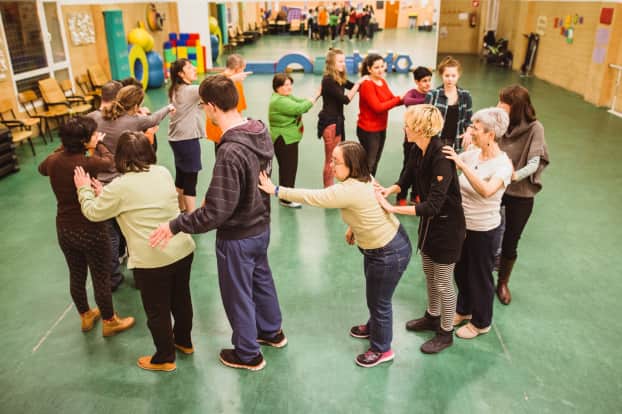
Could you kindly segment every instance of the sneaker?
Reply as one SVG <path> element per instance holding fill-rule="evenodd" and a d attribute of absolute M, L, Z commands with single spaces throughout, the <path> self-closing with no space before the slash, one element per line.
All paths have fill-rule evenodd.
<path fill-rule="evenodd" d="M 456 331 L 457 336 L 463 339 L 472 339 L 482 334 L 488 333 L 491 329 L 490 326 L 483 328 L 478 328 L 470 322 L 463 326 Z"/>
<path fill-rule="evenodd" d="M 257 339 L 257 343 L 268 345 L 277 348 L 281 348 L 287 345 L 288 341 L 281 328 L 278 333 L 271 337 L 264 335 L 259 335 Z"/>
<path fill-rule="evenodd" d="M 453 344 L 453 329 L 450 331 L 445 331 L 441 328 L 439 328 L 435 336 L 431 339 L 423 344 L 420 349 L 423 353 L 430 354 L 434 354 L 438 353 L 442 351 Z"/>
<path fill-rule="evenodd" d="M 358 355 L 355 360 L 358 365 L 362 367 L 369 368 L 373 367 L 382 363 L 390 361 L 394 359 L 394 354 L 392 350 L 389 350 L 385 352 L 378 352 L 370 349 L 363 354 Z"/>
<path fill-rule="evenodd" d="M 103 320 L 102 330 L 104 338 L 115 335 L 132 327 L 136 320 L 132 317 L 121 318 L 115 313 L 110 320 Z"/>
<path fill-rule="evenodd" d="M 84 332 L 90 331 L 94 327 L 94 323 L 102 316 L 98 308 L 93 308 L 84 313 L 80 314 L 81 320 L 81 330 Z"/>
<path fill-rule="evenodd" d="M 350 335 L 353 337 L 362 339 L 366 339 L 370 337 L 369 331 L 367 325 L 356 325 L 358 326 L 353 326 L 350 330 Z"/>
<path fill-rule="evenodd" d="M 440 328 L 440 316 L 432 316 L 426 311 L 423 317 L 406 322 L 406 329 L 410 331 L 420 332 L 423 331 L 430 331 L 437 332 Z"/>
<path fill-rule="evenodd" d="M 152 356 L 143 356 L 138 359 L 137 364 L 139 367 L 145 370 L 156 371 L 163 371 L 170 372 L 176 370 L 176 366 L 175 362 L 157 363 L 151 363 Z"/>
<path fill-rule="evenodd" d="M 178 344 L 174 344 L 175 348 L 184 354 L 189 355 L 193 354 L 194 352 L 194 348 L 192 347 L 185 347 L 181 345 Z"/>
<path fill-rule="evenodd" d="M 279 203 L 282 206 L 295 209 L 299 209 L 302 208 L 302 204 L 294 202 L 289 202 L 284 200 L 280 200 Z"/>
<path fill-rule="evenodd" d="M 407 206 L 408 204 L 406 200 L 407 199 L 397 199 L 396 205 L 399 206 Z"/>
<path fill-rule="evenodd" d="M 219 356 L 220 361 L 225 365 L 234 368 L 245 369 L 253 371 L 259 371 L 265 367 L 266 363 L 261 353 L 260 353 L 250 361 L 246 362 L 242 361 L 238 356 L 234 349 L 222 349 Z"/>
<path fill-rule="evenodd" d="M 453 322 L 453 326 L 457 326 L 461 324 L 465 321 L 469 321 L 472 319 L 472 315 L 471 314 L 465 315 L 460 314 L 456 312 L 454 315 Z"/>

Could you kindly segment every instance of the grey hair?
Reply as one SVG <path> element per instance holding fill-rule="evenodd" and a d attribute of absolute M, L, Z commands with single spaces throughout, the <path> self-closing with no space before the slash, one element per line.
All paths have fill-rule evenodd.
<path fill-rule="evenodd" d="M 479 110 L 472 116 L 471 120 L 473 123 L 478 122 L 483 126 L 485 132 L 493 131 L 495 136 L 495 140 L 497 140 L 505 134 L 509 125 L 509 116 L 505 110 L 494 107 Z"/>

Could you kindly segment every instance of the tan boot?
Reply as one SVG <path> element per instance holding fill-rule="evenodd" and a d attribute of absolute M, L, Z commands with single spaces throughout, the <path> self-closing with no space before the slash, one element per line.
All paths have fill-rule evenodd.
<path fill-rule="evenodd" d="M 121 318 L 115 313 L 110 320 L 103 320 L 103 336 L 106 337 L 115 335 L 120 332 L 124 331 L 132 327 L 136 320 L 132 317 Z"/>
<path fill-rule="evenodd" d="M 93 308 L 84 313 L 80 314 L 81 320 L 81 330 L 84 332 L 90 331 L 94 327 L 94 323 L 100 318 L 101 314 L 98 308 Z"/>
<path fill-rule="evenodd" d="M 507 259 L 501 256 L 499 269 L 498 274 L 498 282 L 496 292 L 499 299 L 502 304 L 507 305 L 511 302 L 511 293 L 508 287 L 510 276 L 516 259 Z"/>

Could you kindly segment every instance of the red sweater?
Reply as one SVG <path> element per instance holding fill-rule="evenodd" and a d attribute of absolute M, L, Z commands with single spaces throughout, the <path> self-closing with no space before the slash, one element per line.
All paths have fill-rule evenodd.
<path fill-rule="evenodd" d="M 400 105 L 401 101 L 400 97 L 393 95 L 384 79 L 383 78 L 381 86 L 376 85 L 374 81 L 370 80 L 364 81 L 361 85 L 359 91 L 359 113 L 357 126 L 363 130 L 369 132 L 379 132 L 387 129 L 388 117 L 388 111 L 394 107 Z"/>

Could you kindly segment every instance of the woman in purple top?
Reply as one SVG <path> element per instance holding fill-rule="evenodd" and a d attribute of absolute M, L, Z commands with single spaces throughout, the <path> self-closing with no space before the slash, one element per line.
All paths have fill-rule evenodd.
<path fill-rule="evenodd" d="M 403 100 L 406 107 L 413 105 L 423 104 L 425 100 L 426 94 L 430 91 L 432 83 L 432 72 L 426 67 L 418 66 L 413 72 L 413 76 L 415 81 L 416 87 L 408 91 L 404 96 Z M 400 176 L 402 175 L 407 164 L 409 155 L 414 143 L 409 143 L 405 135 L 403 145 L 403 167 Z M 397 204 L 403 206 L 407 205 L 407 198 L 408 188 L 403 188 L 397 196 Z M 415 200 L 414 187 L 411 191 L 411 201 Z"/>

